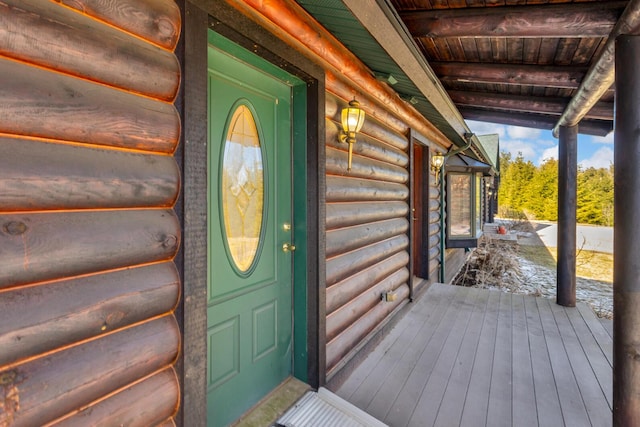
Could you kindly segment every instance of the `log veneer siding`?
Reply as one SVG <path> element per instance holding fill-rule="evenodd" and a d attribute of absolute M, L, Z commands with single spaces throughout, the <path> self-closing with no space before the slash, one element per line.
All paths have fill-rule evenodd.
<path fill-rule="evenodd" d="M 409 161 L 409 157 L 407 152 L 409 145 L 408 139 L 404 135 L 409 129 L 406 124 L 394 117 L 381 114 L 386 111 L 376 109 L 375 114 L 376 120 L 365 120 L 361 131 L 358 135 L 358 142 L 376 139 L 383 144 L 376 144 L 386 151 L 392 147 L 398 149 L 389 151 L 395 151 L 399 157 L 404 160 L 400 164 L 404 166 L 408 165 Z M 341 110 L 347 105 L 336 96 L 334 95 L 326 97 L 326 107 L 325 111 L 327 116 L 335 125 L 327 127 L 338 130 L 341 120 Z M 340 142 L 327 138 L 327 144 L 333 145 Z M 351 94 L 353 90 L 345 88 L 344 90 Z M 367 105 L 361 103 L 363 108 Z M 335 89 L 332 85 L 329 89 Z M 344 147 L 344 145 L 338 145 L 338 147 Z M 354 149 L 359 148 L 357 144 Z M 391 164 L 395 161 L 389 161 Z M 370 114 L 369 118 L 373 118 Z M 380 160 L 387 160 L 383 158 Z"/>
<path fill-rule="evenodd" d="M 398 166 L 390 165 L 387 163 L 362 157 L 356 157 L 352 163 L 350 175 L 354 177 L 361 177 L 369 179 L 377 179 L 391 182 L 406 183 L 408 178 L 406 169 Z M 343 151 L 329 147 L 327 147 L 327 160 L 326 167 L 327 173 L 338 174 L 347 169 L 347 154 Z"/>
<path fill-rule="evenodd" d="M 4 211 L 12 211 L 63 209 L 75 209 L 172 206 L 179 191 L 180 175 L 177 164 L 171 156 L 144 153 L 46 142 L 23 138 L 0 138 L 0 190 Z"/>
<path fill-rule="evenodd" d="M 347 172 L 347 145 L 338 141 L 340 112 L 347 102 L 327 93 L 326 104 L 326 213 L 326 340 L 326 364 L 328 376 L 334 375 L 349 357 L 350 352 L 360 346 L 371 332 L 382 323 L 409 294 L 409 239 L 408 235 L 409 163 L 407 138 L 388 125 L 375 119 L 375 114 L 370 112 L 355 145 L 351 172 Z M 380 296 L 389 291 L 397 291 L 397 301 L 383 302 Z M 333 89 L 328 79 L 328 89 Z"/>
<path fill-rule="evenodd" d="M 173 0 L 120 0 L 116 1 L 94 0 L 54 0 L 69 7 L 74 8 L 90 16 L 108 23 L 172 51 L 175 49 L 180 35 L 181 25 L 180 10 Z"/>
<path fill-rule="evenodd" d="M 402 268 L 383 278 L 365 292 L 358 295 L 346 304 L 330 314 L 327 319 L 327 339 L 330 340 L 334 338 L 341 332 L 348 328 L 353 321 L 354 315 L 360 317 L 364 315 L 375 306 L 380 303 L 380 295 L 386 291 L 392 289 L 396 289 L 402 285 L 407 283 L 409 276 L 409 272 L 407 268 Z"/>
<path fill-rule="evenodd" d="M 3 77 L 3 86 L 12 89 L 0 91 L 0 133 L 35 137 L 165 153 L 171 153 L 175 150 L 180 134 L 180 118 L 173 105 L 58 73 L 10 60 L 0 59 L 0 73 Z"/>
<path fill-rule="evenodd" d="M 180 71 L 177 58 L 170 52 L 78 12 L 50 1 L 32 0 L 4 0 L 0 5 L 0 53 L 5 56 L 105 84 L 170 102 L 175 96 L 179 85 Z"/>
<path fill-rule="evenodd" d="M 403 151 L 390 146 L 382 142 L 378 139 L 372 138 L 365 134 L 358 135 L 358 144 L 353 146 L 353 153 L 372 159 L 379 160 L 392 165 L 407 167 L 409 160 L 407 154 Z M 344 149 L 344 144 L 340 142 L 337 137 L 339 132 L 337 122 L 330 121 L 326 123 L 327 129 L 327 135 L 333 136 L 326 141 L 328 147 L 332 147 L 338 149 Z"/>
<path fill-rule="evenodd" d="M 402 234 L 406 234 L 408 230 L 408 222 L 406 218 L 396 218 L 374 222 L 338 229 L 331 230 L 327 232 L 326 241 L 326 253 L 328 257 L 344 253 L 348 251 L 357 249 L 367 245 L 373 243 Z"/>
<path fill-rule="evenodd" d="M 445 258 L 446 256 L 445 264 L 446 268 L 445 273 L 445 278 L 444 282 L 449 283 L 453 281 L 462 267 L 463 267 L 468 257 L 468 255 L 464 249 L 445 249 Z"/>
<path fill-rule="evenodd" d="M 0 289 L 37 282 L 56 279 L 171 259 L 177 251 L 180 241 L 180 226 L 173 210 L 159 209 L 139 210 L 109 210 L 89 211 L 0 214 L 0 255 L 3 267 L 0 271 Z"/>
<path fill-rule="evenodd" d="M 181 225 L 174 208 L 180 189 L 179 167 L 172 155 L 180 141 L 181 119 L 171 101 L 177 96 L 181 69 L 174 53 L 181 26 L 180 10 L 172 0 L 58 0 L 54 1 L 6 0 L 0 6 L 0 279 L 0 426 L 64 425 L 173 425 L 180 398 L 179 383 L 173 366 L 179 354 L 181 335 L 174 313 L 180 297 L 180 274 L 174 260 L 181 242 Z"/>
<path fill-rule="evenodd" d="M 400 235 L 339 255 L 327 259 L 327 270 L 326 281 L 327 287 L 334 285 L 346 278 L 383 260 L 399 252 L 407 250 L 409 246 L 409 238 L 405 235 Z"/>
<path fill-rule="evenodd" d="M 9 363 L 53 350 L 60 346 L 74 343 L 169 312 L 177 305 L 180 293 L 178 272 L 172 262 L 159 263 L 59 281 L 42 286 L 19 287 L 2 294 L 3 308 L 0 312 L 0 348 L 4 349 L 0 355 L 0 365 Z M 28 312 L 29 316 L 20 315 Z"/>
<path fill-rule="evenodd" d="M 71 347 L 24 364 L 9 372 L 16 372 L 16 382 L 20 397 L 20 407 L 15 416 L 13 427 L 42 425 L 83 407 L 115 391 L 125 388 L 132 383 L 132 379 L 138 380 L 164 368 L 173 362 L 176 357 L 180 337 L 177 323 L 172 314 L 140 325 L 110 334 L 95 340 Z M 170 406 L 175 407 L 175 402 Z"/>
<path fill-rule="evenodd" d="M 408 204 L 403 201 L 392 202 L 385 202 L 385 210 L 380 209 L 374 204 L 365 202 L 341 203 L 335 203 L 331 204 L 326 207 L 326 226 L 329 228 L 337 228 L 366 223 L 380 220 L 403 217 L 407 217 L 409 210 Z"/>
<path fill-rule="evenodd" d="M 333 176 L 328 176 L 326 184 L 327 186 L 327 202 L 375 201 L 376 199 L 388 201 L 400 201 L 407 200 L 409 193 L 407 185 L 381 181 Z"/>
<path fill-rule="evenodd" d="M 368 289 L 372 283 L 376 283 L 395 272 L 400 270 L 408 265 L 409 259 L 408 253 L 403 251 L 395 254 L 384 260 L 351 276 L 337 284 L 327 289 L 326 300 L 327 312 L 332 313 Z"/>
<path fill-rule="evenodd" d="M 179 400 L 179 390 L 177 386 L 176 374 L 173 368 L 168 368 L 161 372 L 153 375 L 129 387 L 123 391 L 96 403 L 90 407 L 56 423 L 56 427 L 84 427 L 101 423 L 102 425 L 136 427 L 146 427 L 160 423 L 171 417 L 175 409 L 173 405 Z"/>

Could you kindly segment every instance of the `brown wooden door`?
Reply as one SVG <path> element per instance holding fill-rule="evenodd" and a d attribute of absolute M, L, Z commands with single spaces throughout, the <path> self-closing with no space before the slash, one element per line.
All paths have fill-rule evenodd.
<path fill-rule="evenodd" d="M 428 279 L 428 237 L 424 235 L 428 225 L 426 218 L 428 211 L 428 177 L 429 173 L 428 148 L 414 142 L 413 148 L 414 152 L 414 161 L 413 178 L 414 182 L 412 195 L 413 199 L 412 216 L 413 225 L 412 230 L 412 241 L 413 275 L 424 279 Z"/>

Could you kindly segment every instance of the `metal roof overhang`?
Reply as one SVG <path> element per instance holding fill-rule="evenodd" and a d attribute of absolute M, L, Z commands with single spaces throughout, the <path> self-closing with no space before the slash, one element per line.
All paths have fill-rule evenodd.
<path fill-rule="evenodd" d="M 486 176 L 492 176 L 496 173 L 491 165 L 464 155 L 459 154 L 448 159 L 446 165 L 446 170 L 453 172 L 471 172 L 469 173 L 479 172 Z"/>

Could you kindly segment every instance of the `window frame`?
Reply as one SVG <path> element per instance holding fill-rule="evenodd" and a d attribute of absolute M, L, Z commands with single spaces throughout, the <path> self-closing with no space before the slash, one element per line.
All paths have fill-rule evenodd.
<path fill-rule="evenodd" d="M 445 240 L 446 248 L 468 248 L 477 247 L 478 243 L 478 239 L 482 236 L 482 225 L 483 219 L 482 212 L 483 206 L 482 193 L 483 189 L 482 180 L 483 174 L 479 172 L 448 171 L 446 175 L 446 217 L 445 221 L 446 231 L 446 236 Z M 468 222 L 470 233 L 469 235 L 452 236 L 451 231 L 451 220 L 452 197 L 454 193 L 451 188 L 453 179 L 452 176 L 464 176 L 468 177 L 469 191 L 469 196 L 468 205 L 469 209 Z"/>

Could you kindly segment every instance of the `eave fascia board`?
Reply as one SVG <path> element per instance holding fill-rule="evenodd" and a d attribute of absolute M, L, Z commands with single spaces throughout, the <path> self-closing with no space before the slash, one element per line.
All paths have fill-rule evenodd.
<path fill-rule="evenodd" d="M 453 141 L 456 145 L 461 146 L 465 144 L 464 135 L 470 132 L 461 113 L 457 109 L 439 80 L 424 58 L 396 12 L 386 0 L 341 0 L 345 5 L 397 64 L 402 64 L 402 68 L 407 76 L 427 99 L 438 111 L 460 137 L 459 141 Z M 478 145 L 476 140 L 473 145 Z"/>

